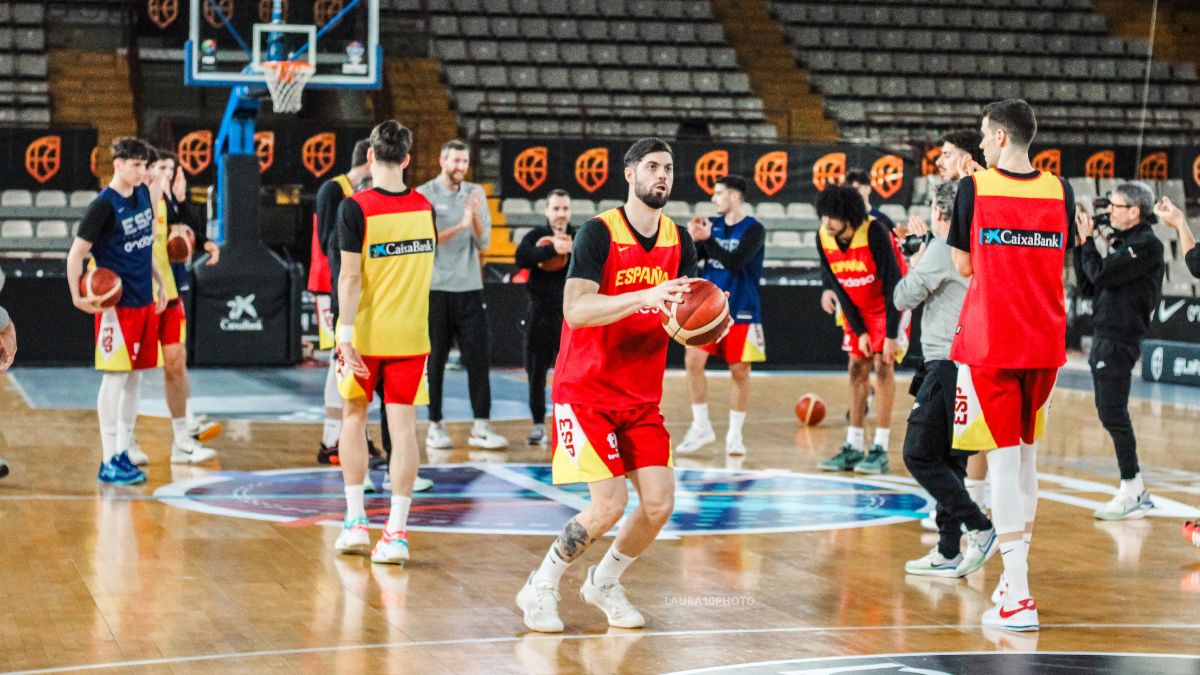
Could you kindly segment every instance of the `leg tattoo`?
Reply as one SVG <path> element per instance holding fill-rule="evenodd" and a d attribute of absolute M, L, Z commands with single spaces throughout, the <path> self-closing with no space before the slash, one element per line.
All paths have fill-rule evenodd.
<path fill-rule="evenodd" d="M 565 562 L 570 562 L 579 557 L 588 546 L 597 539 L 590 536 L 576 518 L 572 518 L 563 529 L 556 541 L 557 552 Z"/>

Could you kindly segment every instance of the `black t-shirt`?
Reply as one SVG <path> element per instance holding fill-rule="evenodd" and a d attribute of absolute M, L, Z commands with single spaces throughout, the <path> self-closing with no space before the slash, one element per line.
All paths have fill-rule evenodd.
<path fill-rule="evenodd" d="M 960 181 L 947 240 L 949 246 L 967 252 L 971 252 L 971 232 L 975 194 L 975 185 L 972 176 L 967 176 Z M 1065 213 L 1067 218 L 1067 235 L 1066 248 L 1072 248 L 1076 245 L 1075 204 L 1073 190 L 1067 181 L 1060 178 L 1064 192 Z M 1027 179 L 1036 178 L 1041 172 L 1036 170 L 1030 173 L 1019 174 L 997 169 L 1003 175 L 1018 179 Z"/>
<path fill-rule="evenodd" d="M 78 227 L 76 236 L 91 243 L 95 243 L 105 234 L 115 228 L 115 213 L 111 202 L 106 199 L 93 199 Z M 132 194 L 129 201 L 133 201 Z"/>
<path fill-rule="evenodd" d="M 580 278 L 602 283 L 604 268 L 611 245 L 611 238 L 608 228 L 603 221 L 593 218 L 584 223 L 574 241 L 568 278 Z M 695 277 L 697 273 L 697 255 L 694 242 L 684 226 L 676 224 L 680 243 L 680 263 L 677 277 Z M 657 231 L 647 238 L 631 227 L 630 229 L 644 250 L 648 252 L 654 248 L 658 237 Z"/>
<path fill-rule="evenodd" d="M 552 246 L 537 246 L 537 242 L 544 237 L 552 237 L 554 233 L 548 224 L 531 230 L 524 236 L 517 249 L 515 259 L 517 266 L 529 270 L 529 277 L 526 285 L 531 301 L 539 311 L 551 311 L 561 313 L 563 301 L 563 290 L 568 272 L 567 268 L 555 271 L 542 270 L 538 265 L 549 260 L 558 255 Z M 566 233 L 574 238 L 577 233 L 576 229 L 568 224 Z"/>

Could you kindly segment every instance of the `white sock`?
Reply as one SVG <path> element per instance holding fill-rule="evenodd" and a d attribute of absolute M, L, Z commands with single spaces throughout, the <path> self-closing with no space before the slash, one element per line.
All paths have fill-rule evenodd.
<path fill-rule="evenodd" d="M 412 499 L 408 497 L 397 495 L 391 496 L 391 507 L 386 526 L 387 531 L 392 532 L 406 531 L 407 520 Z"/>
<path fill-rule="evenodd" d="M 865 440 L 865 428 L 852 426 L 847 428 L 847 434 L 846 443 L 850 445 L 852 449 L 862 452 Z"/>
<path fill-rule="evenodd" d="M 562 576 L 570 565 L 570 563 L 562 559 L 557 550 L 556 545 L 552 544 L 549 550 L 538 569 L 534 574 L 533 581 L 535 583 L 540 581 L 552 583 L 557 587 Z"/>
<path fill-rule="evenodd" d="M 354 519 L 366 516 L 364 501 L 364 489 L 362 484 L 356 485 L 346 485 L 344 489 L 347 503 L 346 515 L 347 519 Z"/>
<path fill-rule="evenodd" d="M 1000 549 L 1004 566 L 1004 574 L 1008 584 L 1008 590 L 1005 600 L 1005 605 L 1012 606 L 1021 600 L 1031 597 L 1028 582 L 1028 556 L 1029 544 L 1023 541 L 1009 542 L 1000 544 Z"/>
<path fill-rule="evenodd" d="M 488 430 L 488 420 L 484 419 L 475 419 L 473 423 L 472 434 L 479 436 L 485 435 Z"/>
<path fill-rule="evenodd" d="M 189 398 L 186 403 L 185 410 L 186 419 L 189 427 L 196 426 L 196 420 L 192 404 Z"/>
<path fill-rule="evenodd" d="M 882 428 L 877 428 L 875 434 L 875 439 L 873 445 L 882 447 L 884 451 L 888 450 L 890 435 L 890 429 Z"/>
<path fill-rule="evenodd" d="M 693 425 L 700 428 L 711 426 L 711 423 L 709 417 L 708 407 L 706 403 L 701 403 L 699 404 L 692 404 L 691 406 L 693 414 Z"/>
<path fill-rule="evenodd" d="M 1032 444 L 1020 444 L 1020 450 L 1021 464 L 1019 474 L 1020 487 L 1025 519 L 1026 522 L 1034 522 L 1037 506 L 1039 489 L 1036 466 L 1037 446 L 1036 442 Z"/>
<path fill-rule="evenodd" d="M 130 449 L 132 443 L 137 416 L 138 402 L 138 395 L 141 379 L 141 372 L 134 372 L 127 375 L 121 393 L 117 423 L 117 453 L 124 452 Z"/>
<path fill-rule="evenodd" d="M 1025 513 L 1025 507 L 1020 482 L 1020 471 L 1021 459 L 1019 446 L 1011 446 L 990 451 L 988 458 L 991 487 L 992 520 L 999 535 L 1023 532 L 1029 519 Z"/>
<path fill-rule="evenodd" d="M 174 440 L 175 444 L 182 445 L 189 445 L 192 439 L 189 430 L 189 423 L 186 417 L 172 419 L 172 425 Z"/>
<path fill-rule="evenodd" d="M 324 422 L 322 440 L 322 444 L 328 448 L 330 448 L 338 444 L 342 426 L 342 420 L 338 419 L 336 420 L 327 418 Z"/>
<path fill-rule="evenodd" d="M 120 398 L 128 373 L 107 373 L 103 376 L 97 399 L 97 409 L 100 431 L 103 461 L 107 462 L 120 452 L 117 435 L 118 419 L 120 415 Z"/>
<path fill-rule="evenodd" d="M 986 479 L 980 480 L 965 478 L 965 487 L 971 500 L 977 504 L 981 510 L 985 508 L 985 490 L 987 483 Z"/>
<path fill-rule="evenodd" d="M 1132 480 L 1120 480 L 1120 491 L 1123 493 L 1133 497 L 1139 496 L 1145 489 L 1144 483 L 1139 472 Z"/>
<path fill-rule="evenodd" d="M 598 586 L 602 586 L 606 582 L 618 580 L 621 575 L 637 558 L 621 554 L 614 543 L 597 566 L 593 578 L 594 583 Z"/>
<path fill-rule="evenodd" d="M 727 435 L 741 437 L 743 428 L 747 413 L 744 411 L 737 411 L 731 410 L 729 414 L 729 427 Z"/>

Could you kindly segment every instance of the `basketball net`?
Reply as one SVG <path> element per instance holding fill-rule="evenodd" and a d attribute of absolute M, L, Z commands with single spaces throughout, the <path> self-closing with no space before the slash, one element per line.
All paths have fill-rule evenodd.
<path fill-rule="evenodd" d="M 302 93 L 305 86 L 315 73 L 315 65 L 307 61 L 291 60 L 290 61 L 264 61 L 262 64 L 265 81 L 273 102 L 273 110 L 277 113 L 295 113 L 301 109 Z"/>

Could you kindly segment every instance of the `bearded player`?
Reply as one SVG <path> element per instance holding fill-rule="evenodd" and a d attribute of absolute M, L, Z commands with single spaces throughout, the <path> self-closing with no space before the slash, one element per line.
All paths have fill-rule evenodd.
<path fill-rule="evenodd" d="M 610 626 L 641 629 L 646 621 L 627 599 L 619 577 L 656 537 L 673 512 L 675 487 L 671 443 L 659 410 L 668 340 L 658 313 L 668 311 L 667 303 L 680 300 L 696 267 L 696 253 L 688 231 L 662 214 L 674 180 L 671 146 L 657 138 L 645 138 L 635 143 L 624 156 L 628 195 L 625 205 L 602 213 L 585 223 L 577 236 L 564 293 L 564 322 L 552 393 L 554 403 L 552 472 L 554 484 L 586 482 L 591 498 L 589 506 L 570 520 L 516 598 L 527 627 L 538 632 L 562 632 L 563 624 L 557 611 L 559 581 L 570 564 L 622 519 L 628 500 L 626 477 L 632 481 L 639 495 L 639 505 L 629 515 L 600 563 L 589 568 L 580 592 L 584 600 L 605 612 Z"/>

